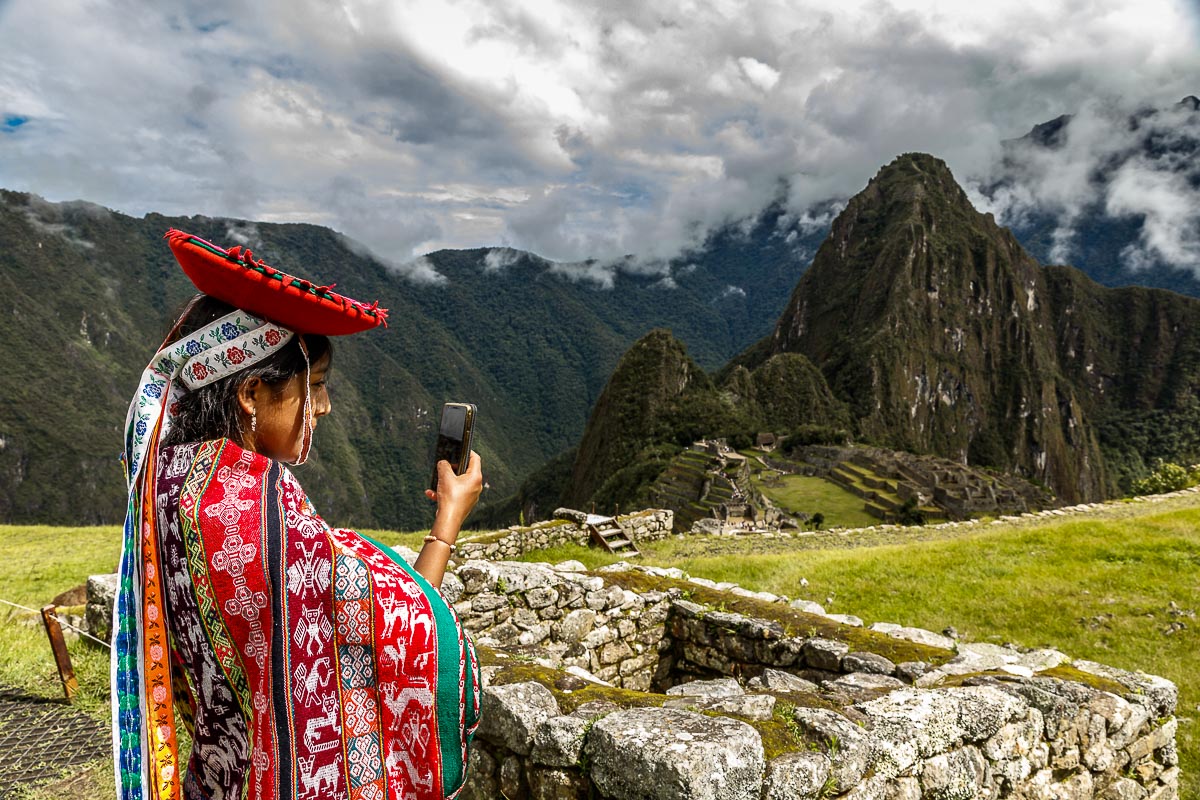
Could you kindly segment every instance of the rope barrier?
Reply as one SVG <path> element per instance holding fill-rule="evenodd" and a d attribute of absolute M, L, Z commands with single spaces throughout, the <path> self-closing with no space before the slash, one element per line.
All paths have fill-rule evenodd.
<path fill-rule="evenodd" d="M 78 634 L 94 642 L 107 648 L 111 649 L 110 643 L 105 642 L 85 631 L 67 622 L 65 618 L 56 613 L 54 615 L 61 625 L 74 631 Z M 36 614 L 40 615 L 40 611 L 0 598 L 1 603 Z"/>

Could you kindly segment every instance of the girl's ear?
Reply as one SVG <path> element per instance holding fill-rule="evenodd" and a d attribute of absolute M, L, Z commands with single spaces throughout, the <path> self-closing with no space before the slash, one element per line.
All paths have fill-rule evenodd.
<path fill-rule="evenodd" d="M 264 385 L 259 377 L 250 377 L 239 384 L 237 391 L 237 399 L 242 412 L 248 416 L 255 416 L 257 405 L 261 398 Z"/>

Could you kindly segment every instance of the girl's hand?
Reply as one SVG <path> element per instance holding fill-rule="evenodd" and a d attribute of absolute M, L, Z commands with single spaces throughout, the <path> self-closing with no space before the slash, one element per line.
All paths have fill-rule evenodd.
<path fill-rule="evenodd" d="M 468 470 L 462 475 L 456 475 L 448 461 L 442 460 L 437 463 L 438 479 L 438 491 L 425 490 L 426 497 L 438 504 L 437 517 L 457 529 L 475 507 L 482 490 L 482 471 L 481 458 L 473 450 L 470 455 Z"/>

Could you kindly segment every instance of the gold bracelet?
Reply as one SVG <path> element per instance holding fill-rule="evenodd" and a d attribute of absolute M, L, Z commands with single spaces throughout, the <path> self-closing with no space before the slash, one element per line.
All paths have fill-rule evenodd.
<path fill-rule="evenodd" d="M 424 543 L 428 544 L 435 541 L 442 543 L 449 547 L 452 554 L 456 552 L 458 548 L 455 544 L 448 542 L 430 534 L 424 537 Z"/>

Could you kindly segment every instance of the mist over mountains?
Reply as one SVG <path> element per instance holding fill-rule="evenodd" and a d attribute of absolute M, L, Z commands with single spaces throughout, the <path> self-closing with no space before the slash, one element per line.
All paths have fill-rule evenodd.
<path fill-rule="evenodd" d="M 815 411 L 785 398 L 810 391 L 824 409 L 851 408 L 865 435 L 903 447 L 936 451 L 1003 469 L 1037 470 L 1039 456 L 1055 466 L 1044 478 L 1066 497 L 1092 497 L 1115 491 L 1154 456 L 1189 454 L 1193 345 L 1178 331 L 1196 329 L 1188 298 L 1131 289 L 1121 296 L 1096 292 L 1092 284 L 1163 286 L 1200 297 L 1192 261 L 1200 204 L 1180 208 L 1176 200 L 1196 191 L 1197 102 L 1114 122 L 1094 110 L 1053 121 L 1008 146 L 1005 177 L 945 191 L 963 220 L 971 202 L 1013 225 L 1013 234 L 994 229 L 983 263 L 1006 263 L 1006 286 L 989 310 L 998 315 L 1037 281 L 1035 309 L 990 321 L 997 335 L 980 338 L 979 376 L 997 373 L 996 363 L 1023 349 L 1023 377 L 1015 383 L 945 378 L 930 343 L 945 344 L 940 317 L 901 332 L 929 351 L 915 361 L 891 352 L 885 336 L 853 323 L 888 317 L 882 294 L 857 295 L 846 264 L 829 256 L 807 277 L 803 297 L 830 305 L 823 323 L 811 318 L 793 342 L 781 331 L 803 319 L 793 294 L 829 234 L 840 200 L 797 214 L 781 199 L 753 216 L 710 231 L 701 247 L 671 260 L 559 263 L 507 248 L 437 251 L 405 265 L 387 265 L 337 233 L 317 226 L 150 214 L 139 220 L 83 202 L 51 204 L 29 194 L 0 191 L 0 369 L 0 522 L 118 522 L 124 514 L 120 427 L 138 375 L 191 290 L 160 237 L 173 226 L 224 245 L 246 244 L 270 264 L 391 309 L 391 329 L 337 341 L 332 385 L 336 411 L 322 427 L 313 463 L 297 472 L 323 513 L 338 524 L 415 529 L 432 514 L 423 496 L 437 408 L 445 400 L 472 400 L 482 408 L 478 441 L 487 465 L 485 501 L 501 501 L 550 458 L 569 475 L 588 416 L 624 352 L 651 329 L 668 328 L 695 362 L 696 387 L 715 385 L 709 374 L 744 366 L 734 417 L 749 427 Z M 977 419 L 935 404 L 918 415 L 904 392 L 874 397 L 874 413 L 849 389 L 873 375 L 865 363 L 888 364 L 893 388 L 923 376 L 925 399 L 970 394 Z M 923 245 L 899 228 L 884 231 L 878 218 L 833 229 L 842 247 L 900 254 Z M 985 304 L 984 290 L 929 272 L 920 293 Z M 1021 427 L 1021 447 L 1003 422 L 1035 396 L 1056 409 Z M 1083 174 L 1069 204 L 1049 179 L 1060 159 L 1064 175 Z M 1078 322 L 1097 314 L 1127 327 L 1118 330 Z M 1065 254 L 1082 270 L 1037 267 Z M 583 471 L 580 484 L 596 487 L 606 478 Z M 850 302 L 861 295 L 884 304 L 872 309 Z M 874 356 L 846 344 L 878 343 Z M 1132 133 L 1101 137 L 1107 123 Z M 1140 206 L 1129 186 L 1148 188 Z M 1057 343 L 1041 341 L 1046 330 L 1056 331 Z M 937 220 L 916 218 L 931 233 Z M 954 434 L 942 423 L 957 413 Z M 1116 376 L 1135 374 L 1140 388 Z M 689 426 L 671 423 L 677 437 Z"/>
<path fill-rule="evenodd" d="M 1119 494 L 1157 458 L 1193 463 L 1200 455 L 1200 300 L 1156 288 L 1105 288 L 1072 267 L 1041 267 L 992 216 L 975 210 L 943 161 L 924 154 L 906 154 L 884 168 L 843 209 L 771 333 L 737 357 L 713 379 L 691 363 L 682 345 L 665 332 L 650 333 L 626 353 L 594 409 L 560 497 L 577 505 L 595 501 L 628 506 L 646 501 L 649 487 L 673 455 L 696 438 L 724 437 L 744 448 L 758 432 L 796 430 L 801 424 L 850 429 L 861 442 L 1014 474 L 1049 488 L 1062 503 L 1089 502 Z M 551 498 L 525 491 L 525 502 L 548 507 Z"/>
<path fill-rule="evenodd" d="M 438 251 L 424 257 L 425 280 L 403 277 L 328 228 L 150 214 L 139 220 L 83 202 L 53 204 L 24 193 L 0 192 L 0 333 L 6 342 L 0 360 L 0 521 L 117 523 L 124 515 L 123 482 L 117 459 L 126 407 L 142 369 L 193 289 L 160 238 L 172 226 L 227 246 L 243 244 L 274 266 L 390 308 L 389 329 L 337 340 L 331 386 L 335 411 L 322 426 L 312 463 L 297 471 L 323 513 L 341 524 L 414 528 L 426 524 L 433 514 L 422 492 L 428 478 L 436 412 L 445 400 L 471 400 L 481 407 L 477 440 L 487 468 L 485 497 L 504 496 L 539 465 L 576 442 L 592 404 L 623 350 L 651 327 L 665 325 L 687 340 L 702 363 L 713 369 L 770 327 L 772 319 L 753 310 L 775 293 L 785 296 L 807 263 L 795 255 L 806 244 L 814 251 L 819 239 L 788 237 L 769 213 L 747 231 L 717 233 L 704 257 L 676 266 L 670 279 L 597 264 L 562 265 L 512 250 Z"/>

